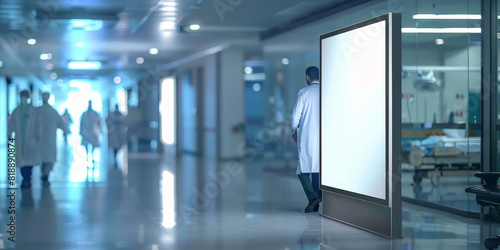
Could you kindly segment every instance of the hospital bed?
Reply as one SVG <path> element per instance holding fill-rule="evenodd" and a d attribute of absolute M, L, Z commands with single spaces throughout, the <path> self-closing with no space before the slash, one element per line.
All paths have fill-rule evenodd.
<path fill-rule="evenodd" d="M 412 141 L 403 145 L 403 154 L 402 161 L 414 167 L 415 171 L 413 178 L 414 184 L 420 184 L 425 176 L 431 179 L 431 183 L 435 186 L 439 185 L 441 176 L 471 175 L 480 168 L 480 148 L 481 142 L 480 137 L 455 138 L 447 136 L 431 136 L 421 141 Z"/>

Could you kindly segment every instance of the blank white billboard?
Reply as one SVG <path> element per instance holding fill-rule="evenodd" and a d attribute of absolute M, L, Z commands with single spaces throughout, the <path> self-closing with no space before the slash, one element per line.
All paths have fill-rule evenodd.
<path fill-rule="evenodd" d="M 387 200 L 387 137 L 387 81 L 386 77 L 387 67 L 386 20 L 381 20 L 370 24 L 343 30 L 322 36 L 321 45 L 321 185 L 378 199 Z"/>

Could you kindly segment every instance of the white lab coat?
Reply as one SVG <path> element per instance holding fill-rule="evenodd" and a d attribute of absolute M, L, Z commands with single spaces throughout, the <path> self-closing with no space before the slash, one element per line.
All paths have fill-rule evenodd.
<path fill-rule="evenodd" d="M 297 101 L 292 114 L 292 133 L 297 132 L 297 141 L 299 162 L 298 163 L 297 174 L 304 173 L 319 173 L 319 132 L 320 124 L 319 126 L 320 119 L 319 82 L 315 81 L 308 86 L 300 90 L 298 94 Z"/>
<path fill-rule="evenodd" d="M 29 115 L 24 119 L 27 123 L 26 128 L 26 135 L 23 136 L 21 130 L 21 123 L 23 119 L 21 119 L 21 106 L 18 106 L 13 112 L 9 120 L 8 133 L 9 137 L 15 132 L 16 160 L 16 164 L 18 167 L 33 166 L 41 165 L 40 148 L 40 141 L 43 131 L 40 125 L 41 121 L 36 108 L 30 105 L 29 106 Z"/>
<path fill-rule="evenodd" d="M 45 103 L 37 109 L 39 114 L 41 118 L 41 125 L 43 128 L 43 133 L 41 137 L 41 143 L 40 147 L 41 153 L 41 158 L 42 162 L 50 163 L 54 163 L 57 158 L 57 149 L 56 144 L 57 132 L 57 128 L 63 129 L 62 119 L 55 109 L 49 105 L 50 104 Z"/>
<path fill-rule="evenodd" d="M 87 110 L 82 114 L 80 122 L 80 134 L 82 137 L 81 145 L 87 147 L 88 144 L 92 144 L 93 147 L 99 147 L 99 136 L 101 133 L 101 119 L 99 115 L 93 110 Z"/>
<path fill-rule="evenodd" d="M 125 144 L 127 140 L 126 135 L 126 125 L 125 116 L 119 112 L 116 111 L 109 114 L 106 120 L 106 122 L 108 130 L 108 146 L 114 149 L 119 149 Z"/>

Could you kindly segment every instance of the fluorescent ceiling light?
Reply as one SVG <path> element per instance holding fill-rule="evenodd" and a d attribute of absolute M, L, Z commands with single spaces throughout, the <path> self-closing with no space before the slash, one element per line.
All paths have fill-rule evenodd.
<path fill-rule="evenodd" d="M 157 52 L 159 52 L 157 48 L 151 48 L 149 51 L 149 52 L 151 55 L 155 55 L 159 53 Z"/>
<path fill-rule="evenodd" d="M 197 24 L 193 24 L 189 26 L 190 30 L 196 31 L 200 30 L 201 26 Z"/>
<path fill-rule="evenodd" d="M 413 19 L 426 19 L 433 20 L 437 19 L 454 20 L 480 20 L 482 15 L 478 14 L 415 14 L 417 15 L 413 15 Z"/>
<path fill-rule="evenodd" d="M 481 33 L 481 28 L 402 28 L 402 33 Z"/>
<path fill-rule="evenodd" d="M 102 20 L 82 19 L 72 19 L 71 21 L 70 28 L 73 29 L 82 29 L 87 31 L 100 30 L 103 26 L 103 22 Z"/>
<path fill-rule="evenodd" d="M 164 11 L 168 11 L 170 12 L 177 11 L 177 8 L 175 7 L 168 6 L 166 7 L 160 7 L 159 10 Z"/>
<path fill-rule="evenodd" d="M 176 28 L 176 23 L 173 21 L 164 21 L 166 22 L 161 22 L 160 25 L 160 30 L 175 30 Z"/>
<path fill-rule="evenodd" d="M 68 69 L 85 70 L 99 70 L 101 67 L 101 62 L 97 61 L 72 61 L 68 63 Z"/>
<path fill-rule="evenodd" d="M 177 3 L 175 2 L 163 2 L 162 5 L 165 6 L 177 6 Z"/>
<path fill-rule="evenodd" d="M 26 42 L 30 45 L 35 45 L 36 43 L 36 39 L 30 39 Z"/>

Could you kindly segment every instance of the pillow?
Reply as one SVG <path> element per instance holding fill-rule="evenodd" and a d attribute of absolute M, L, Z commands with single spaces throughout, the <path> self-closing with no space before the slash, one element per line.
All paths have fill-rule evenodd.
<path fill-rule="evenodd" d="M 443 129 L 443 131 L 447 137 L 453 138 L 460 139 L 465 138 L 465 129 Z"/>

